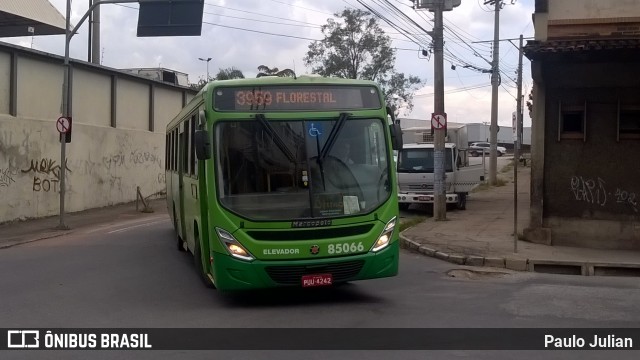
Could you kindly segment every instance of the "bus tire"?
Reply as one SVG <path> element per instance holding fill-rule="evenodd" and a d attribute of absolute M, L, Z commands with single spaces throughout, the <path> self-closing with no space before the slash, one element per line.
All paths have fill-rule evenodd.
<path fill-rule="evenodd" d="M 184 242 L 181 238 L 178 232 L 177 221 L 175 210 L 175 206 L 174 204 L 173 215 L 174 231 L 175 231 L 177 250 L 180 252 L 184 252 L 186 251 L 184 247 Z"/>
<path fill-rule="evenodd" d="M 399 210 L 405 211 L 408 210 L 408 209 L 410 205 L 409 203 L 398 203 Z"/>
<path fill-rule="evenodd" d="M 209 278 L 204 269 L 202 255 L 201 251 L 200 242 L 198 238 L 195 239 L 194 253 L 193 251 L 195 267 L 199 277 L 204 283 L 207 288 L 215 288 L 215 287 Z"/>

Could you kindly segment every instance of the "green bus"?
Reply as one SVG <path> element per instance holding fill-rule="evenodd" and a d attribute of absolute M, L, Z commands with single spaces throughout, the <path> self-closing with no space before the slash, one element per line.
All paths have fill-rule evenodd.
<path fill-rule="evenodd" d="M 375 82 L 367 81 L 300 76 L 296 77 L 267 77 L 210 82 L 196 95 L 167 126 L 166 157 L 167 206 L 177 235 L 177 249 L 193 253 L 196 268 L 207 285 L 224 291 L 289 286 L 307 287 L 324 286 L 350 281 L 393 276 L 397 275 L 399 258 L 397 185 L 392 156 L 394 150 L 402 147 L 401 131 Z"/>

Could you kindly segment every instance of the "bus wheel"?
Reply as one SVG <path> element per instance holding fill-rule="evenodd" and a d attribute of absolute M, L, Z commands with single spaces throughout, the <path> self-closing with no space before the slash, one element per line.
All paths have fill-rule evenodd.
<path fill-rule="evenodd" d="M 410 205 L 409 203 L 398 203 L 399 209 L 400 210 L 408 210 L 408 209 Z"/>
<path fill-rule="evenodd" d="M 202 254 L 200 247 L 200 242 L 198 238 L 195 239 L 194 257 L 195 267 L 198 274 L 201 279 L 205 284 L 206 287 L 211 288 L 215 288 L 209 277 L 205 271 L 203 264 Z"/>
<path fill-rule="evenodd" d="M 184 247 L 184 242 L 181 238 L 178 232 L 177 221 L 177 219 L 175 213 L 175 206 L 173 211 L 174 227 L 176 239 L 177 249 L 180 252 L 184 252 L 186 251 Z"/>

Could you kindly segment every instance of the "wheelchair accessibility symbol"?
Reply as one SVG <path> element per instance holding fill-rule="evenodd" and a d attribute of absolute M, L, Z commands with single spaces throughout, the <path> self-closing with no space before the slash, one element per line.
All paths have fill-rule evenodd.
<path fill-rule="evenodd" d="M 308 132 L 310 136 L 315 137 L 322 135 L 322 129 L 321 125 L 313 123 L 311 123 L 308 127 Z"/>

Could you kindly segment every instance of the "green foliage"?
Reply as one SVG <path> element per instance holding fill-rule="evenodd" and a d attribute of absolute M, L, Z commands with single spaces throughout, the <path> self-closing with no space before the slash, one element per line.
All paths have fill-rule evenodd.
<path fill-rule="evenodd" d="M 217 80 L 244 79 L 245 77 L 241 70 L 238 69 L 234 67 L 231 67 L 223 69 L 219 69 L 219 71 L 214 79 Z"/>
<path fill-rule="evenodd" d="M 528 96 L 528 100 L 526 101 L 526 105 L 528 109 L 530 118 L 533 118 L 532 114 L 533 108 L 533 89 L 532 89 Z"/>
<path fill-rule="evenodd" d="M 245 78 L 245 77 L 241 70 L 234 67 L 231 67 L 223 69 L 221 67 L 218 72 L 214 78 L 210 78 L 209 81 L 220 80 L 241 79 Z M 202 89 L 208 82 L 208 81 L 204 79 L 200 79 L 197 83 L 193 84 L 189 84 L 191 88 L 198 91 Z"/>
<path fill-rule="evenodd" d="M 345 8 L 341 13 L 334 14 L 335 18 L 328 19 L 326 24 L 320 28 L 324 36 L 322 40 L 312 42 L 304 59 L 306 66 L 312 67 L 312 73 L 327 77 L 334 77 L 371 80 L 379 83 L 382 88 L 386 102 L 392 106 L 397 113 L 402 105 L 408 111 L 413 108 L 413 94 L 421 84 L 421 80 L 415 76 L 407 76 L 394 70 L 395 58 L 395 51 L 391 46 L 391 39 L 384 32 L 378 23 L 377 19 L 368 12 L 358 9 Z"/>
<path fill-rule="evenodd" d="M 257 67 L 259 72 L 257 75 L 258 79 L 260 77 L 267 76 L 290 77 L 294 77 L 296 76 L 294 71 L 290 69 L 285 69 L 281 70 L 280 71 L 278 67 L 270 68 L 265 65 L 261 65 Z"/>

